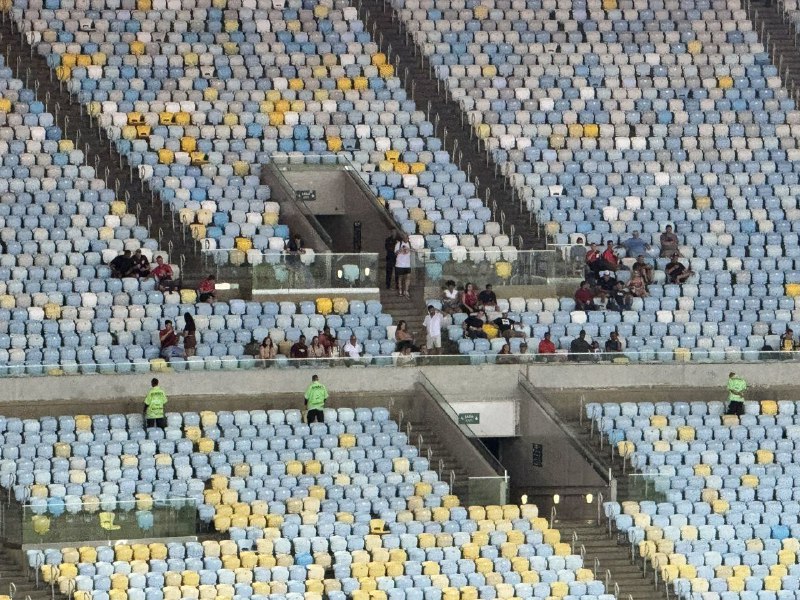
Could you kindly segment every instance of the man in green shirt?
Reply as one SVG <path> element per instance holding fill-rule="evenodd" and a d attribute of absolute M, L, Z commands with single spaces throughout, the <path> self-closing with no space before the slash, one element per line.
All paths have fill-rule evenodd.
<path fill-rule="evenodd" d="M 165 406 L 168 401 L 166 394 L 159 386 L 159 381 L 156 377 L 151 380 L 152 386 L 147 395 L 144 401 L 145 407 L 145 419 L 147 428 L 156 427 L 163 429 L 166 425 L 165 410 Z"/>
<path fill-rule="evenodd" d="M 305 403 L 307 410 L 307 423 L 310 424 L 315 422 L 324 423 L 324 411 L 325 403 L 328 397 L 328 392 L 326 388 L 318 379 L 318 375 L 312 375 L 312 382 L 307 389 L 305 395 Z"/>
<path fill-rule="evenodd" d="M 728 392 L 728 405 L 726 414 L 736 415 L 738 416 L 744 414 L 744 397 L 743 395 L 747 388 L 746 381 L 732 372 L 730 372 L 727 388 Z"/>

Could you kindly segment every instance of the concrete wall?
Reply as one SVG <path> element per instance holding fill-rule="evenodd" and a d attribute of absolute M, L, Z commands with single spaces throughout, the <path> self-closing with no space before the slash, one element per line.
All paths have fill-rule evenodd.
<path fill-rule="evenodd" d="M 314 215 L 330 215 L 345 214 L 347 210 L 348 182 L 349 178 L 344 171 L 335 169 L 321 167 L 319 171 L 306 166 L 301 169 L 293 170 L 288 169 L 282 172 L 286 179 L 295 190 L 312 190 L 316 192 L 316 200 L 305 204 Z"/>
<path fill-rule="evenodd" d="M 511 437 L 517 434 L 517 402 L 513 399 L 506 400 L 502 399 L 488 399 L 481 401 L 458 402 L 448 398 L 448 402 L 457 414 L 470 413 L 479 414 L 479 422 L 475 424 L 469 424 L 470 429 L 479 437 Z"/>

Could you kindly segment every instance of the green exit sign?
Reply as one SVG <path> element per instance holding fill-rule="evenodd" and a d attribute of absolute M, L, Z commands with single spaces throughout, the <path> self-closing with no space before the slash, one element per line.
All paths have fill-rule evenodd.
<path fill-rule="evenodd" d="M 458 420 L 459 424 L 470 425 L 476 425 L 480 423 L 480 413 L 460 413 L 458 416 Z"/>

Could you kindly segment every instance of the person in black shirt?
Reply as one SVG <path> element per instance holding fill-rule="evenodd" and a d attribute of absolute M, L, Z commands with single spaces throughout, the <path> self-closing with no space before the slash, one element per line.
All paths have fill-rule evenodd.
<path fill-rule="evenodd" d="M 112 276 L 120 278 L 129 277 L 134 274 L 134 262 L 131 256 L 130 250 L 125 250 L 123 254 L 116 256 L 110 263 L 110 267 L 112 272 Z"/>
<path fill-rule="evenodd" d="M 150 264 L 148 258 L 141 251 L 141 249 L 137 248 L 132 258 L 134 266 L 135 275 L 141 278 L 146 278 L 150 276 Z"/>
<path fill-rule="evenodd" d="M 483 306 L 492 308 L 497 305 L 497 298 L 495 293 L 493 292 L 491 284 L 487 284 L 484 290 L 478 294 L 478 299 L 479 303 Z"/>
<path fill-rule="evenodd" d="M 290 358 L 295 359 L 303 359 L 308 358 L 308 348 L 306 344 L 306 339 L 304 335 L 301 335 L 298 342 L 293 345 L 290 350 Z"/>
<path fill-rule="evenodd" d="M 672 255 L 670 262 L 665 266 L 665 272 L 670 283 L 677 284 L 683 284 L 694 272 L 688 269 L 679 261 L 679 257 L 677 253 Z"/>
<path fill-rule="evenodd" d="M 613 277 L 611 271 L 603 271 L 599 280 L 597 284 L 602 291 L 607 295 L 610 295 L 617 283 L 617 279 Z"/>
<path fill-rule="evenodd" d="M 398 279 L 395 270 L 395 264 L 396 260 L 395 247 L 398 241 L 397 231 L 393 229 L 388 237 L 384 240 L 384 246 L 386 254 L 386 289 L 392 289 L 392 278 L 394 277 L 395 288 L 398 288 Z"/>
<path fill-rule="evenodd" d="M 571 342 L 569 350 L 569 359 L 573 361 L 582 361 L 589 360 L 591 357 L 587 355 L 592 352 L 591 344 L 586 339 L 586 334 L 585 330 L 581 330 L 578 338 L 576 338 Z"/>
<path fill-rule="evenodd" d="M 516 322 L 509 318 L 507 312 L 503 312 L 501 317 L 499 317 L 492 322 L 498 329 L 501 335 L 508 341 L 511 337 L 525 337 L 524 333 L 514 329 Z"/>
<path fill-rule="evenodd" d="M 482 329 L 485 322 L 481 317 L 485 317 L 484 313 L 478 312 L 468 316 L 463 323 L 464 335 L 470 339 L 481 338 L 487 338 L 487 334 Z"/>
<path fill-rule="evenodd" d="M 621 281 L 617 281 L 613 289 L 609 294 L 608 309 L 620 312 L 631 310 L 633 297 L 630 292 L 625 289 L 624 285 Z"/>
<path fill-rule="evenodd" d="M 622 344 L 619 338 L 618 332 L 612 331 L 609 338 L 605 343 L 605 352 L 610 353 L 622 353 Z"/>

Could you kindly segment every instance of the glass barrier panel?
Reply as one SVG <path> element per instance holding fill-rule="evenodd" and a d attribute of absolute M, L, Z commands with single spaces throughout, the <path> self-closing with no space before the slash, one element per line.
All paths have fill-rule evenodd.
<path fill-rule="evenodd" d="M 628 497 L 633 500 L 651 500 L 657 502 L 662 502 L 666 500 L 666 493 L 670 488 L 670 481 L 668 477 L 650 474 L 630 473 L 623 476 L 627 478 L 628 490 Z"/>
<path fill-rule="evenodd" d="M 14 537 L 22 544 L 56 544 L 85 541 L 181 537 L 196 535 L 197 504 L 195 498 L 180 498 L 119 501 L 96 500 L 88 502 L 85 498 L 72 501 L 56 498 L 40 499 L 42 502 L 14 503 L 6 507 L 8 511 L 5 515 L 7 540 L 12 542 Z"/>
<path fill-rule="evenodd" d="M 452 248 L 441 246 L 437 248 L 418 249 L 416 256 L 416 266 L 424 271 L 426 285 L 441 286 L 449 279 L 459 282 L 468 281 L 480 281 L 481 285 L 490 284 L 494 286 L 517 285 L 541 285 L 556 279 L 572 277 L 580 277 L 580 270 L 576 270 L 572 264 L 563 261 L 561 253 L 555 250 L 519 250 L 511 246 L 501 248 L 496 246 L 467 248 L 459 246 Z"/>
<path fill-rule="evenodd" d="M 468 505 L 475 505 L 484 506 L 493 505 L 503 505 L 507 504 L 508 496 L 508 481 L 506 477 L 500 476 L 495 477 L 468 477 Z"/>

